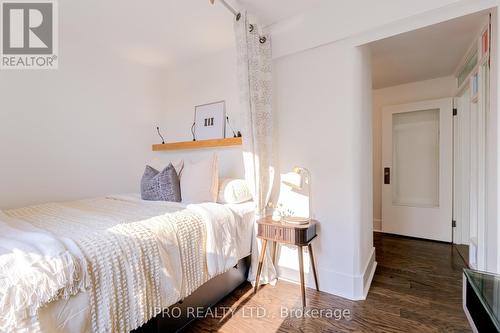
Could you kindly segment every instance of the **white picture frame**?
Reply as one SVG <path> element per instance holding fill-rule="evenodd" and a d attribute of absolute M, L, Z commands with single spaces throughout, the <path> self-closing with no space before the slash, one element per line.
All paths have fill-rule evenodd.
<path fill-rule="evenodd" d="M 194 134 L 197 141 L 199 140 L 220 139 L 225 138 L 226 111 L 225 110 L 225 100 L 211 103 L 195 106 L 195 119 Z"/>

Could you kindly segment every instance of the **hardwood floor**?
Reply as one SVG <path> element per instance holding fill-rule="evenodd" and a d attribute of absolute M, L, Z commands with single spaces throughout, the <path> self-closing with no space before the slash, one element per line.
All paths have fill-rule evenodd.
<path fill-rule="evenodd" d="M 455 244 L 456 249 L 468 267 L 469 264 L 469 246 L 467 245 L 459 244 Z"/>
<path fill-rule="evenodd" d="M 462 271 L 465 265 L 462 258 L 455 247 L 448 244 L 407 238 L 384 234 L 374 233 L 374 241 L 378 266 L 367 299 L 363 301 L 351 301 L 312 289 L 306 289 L 308 309 L 349 309 L 351 318 L 335 319 L 331 312 L 323 312 L 324 318 L 313 318 L 311 313 L 308 317 L 281 316 L 281 309 L 301 309 L 299 285 L 279 281 L 275 287 L 263 286 L 257 294 L 253 295 L 251 286 L 247 282 L 213 308 L 212 316 L 194 322 L 184 330 L 188 332 L 255 332 L 259 333 L 272 332 L 469 332 L 470 328 L 463 312 L 461 303 Z M 219 314 L 215 314 L 215 309 L 219 309 Z"/>

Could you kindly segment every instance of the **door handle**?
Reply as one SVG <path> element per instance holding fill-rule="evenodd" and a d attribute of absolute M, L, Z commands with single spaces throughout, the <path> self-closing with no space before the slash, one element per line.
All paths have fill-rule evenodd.
<path fill-rule="evenodd" d="M 384 184 L 390 184 L 390 169 L 389 167 L 385 167 L 384 170 Z"/>

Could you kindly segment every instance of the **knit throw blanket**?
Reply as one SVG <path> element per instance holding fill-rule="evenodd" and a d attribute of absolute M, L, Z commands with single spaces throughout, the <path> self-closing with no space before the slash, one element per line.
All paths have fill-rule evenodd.
<path fill-rule="evenodd" d="M 90 300 L 93 332 L 129 332 L 141 326 L 170 304 L 162 304 L 160 294 L 160 277 L 161 261 L 159 253 L 157 237 L 163 232 L 174 232 L 177 237 L 182 265 L 183 279 L 182 298 L 187 296 L 208 280 L 206 257 L 205 253 L 206 231 L 205 223 L 200 215 L 189 210 L 155 216 L 126 223 L 121 223 L 112 207 L 104 207 L 101 202 L 82 201 L 80 208 L 77 201 L 70 206 L 63 206 L 59 204 L 52 204 L 36 206 L 10 212 L 26 220 L 35 225 L 48 230 L 62 237 L 69 237 L 80 247 L 87 262 L 88 278 L 90 282 Z M 97 213 L 94 219 L 87 214 L 83 219 L 82 211 Z M 106 205 L 113 206 L 113 200 L 107 200 Z M 129 207 L 135 212 L 139 207 Z M 129 216 L 126 211 L 120 211 L 125 216 Z M 124 209 L 123 203 L 119 206 Z"/>

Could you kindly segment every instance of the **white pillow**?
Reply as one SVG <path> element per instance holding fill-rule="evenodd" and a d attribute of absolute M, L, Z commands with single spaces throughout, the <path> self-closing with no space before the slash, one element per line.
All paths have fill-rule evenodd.
<path fill-rule="evenodd" d="M 180 179 L 181 194 L 182 202 L 188 204 L 193 203 L 212 202 L 216 202 L 218 191 L 218 181 L 219 177 L 218 172 L 218 159 L 215 154 L 208 158 L 197 162 L 185 162 Z"/>
<path fill-rule="evenodd" d="M 180 175 L 182 171 L 184 165 L 184 161 L 182 159 L 178 159 L 170 160 L 169 156 L 161 156 L 161 153 L 158 153 L 147 165 L 151 166 L 152 167 L 157 170 L 161 171 L 165 168 L 166 168 L 171 162 L 174 167 L 178 175 Z"/>
<path fill-rule="evenodd" d="M 229 178 L 222 180 L 219 187 L 218 200 L 219 203 L 227 203 L 231 204 L 240 203 L 248 201 L 252 199 L 252 195 L 246 181 L 243 179 L 236 179 Z"/>

